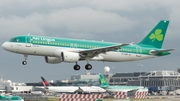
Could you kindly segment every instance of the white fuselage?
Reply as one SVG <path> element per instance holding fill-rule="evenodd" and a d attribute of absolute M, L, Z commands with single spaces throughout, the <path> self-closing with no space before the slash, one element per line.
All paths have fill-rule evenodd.
<path fill-rule="evenodd" d="M 83 91 L 84 92 L 102 92 L 100 93 L 106 92 L 106 90 L 100 87 L 96 86 L 83 86 L 85 87 L 80 87 Z"/>
<path fill-rule="evenodd" d="M 57 93 L 72 93 L 79 89 L 79 87 L 71 86 L 63 86 L 59 87 L 55 86 L 49 86 L 47 90 L 50 92 Z"/>
<path fill-rule="evenodd" d="M 12 52 L 22 54 L 32 55 L 43 56 L 47 56 L 58 57 L 55 53 L 56 50 L 70 51 L 77 52 L 83 49 L 73 48 L 64 48 L 52 46 L 32 45 L 34 44 L 24 43 L 18 43 L 10 42 L 6 42 L 4 43 L 3 43 L 2 47 L 6 50 Z M 102 58 L 101 59 L 97 59 L 93 58 L 90 60 L 94 61 L 93 60 L 105 61 L 114 62 L 118 62 L 133 61 L 146 59 L 150 58 L 154 58 L 158 56 L 152 55 L 137 54 L 133 53 L 127 53 L 121 52 L 111 51 L 109 52 L 104 53 L 106 54 L 102 53 L 98 55 Z"/>
<path fill-rule="evenodd" d="M 49 86 L 48 89 L 48 91 L 56 93 L 73 93 L 77 91 L 78 89 L 82 89 L 83 92 L 88 92 L 92 93 L 97 92 L 101 93 L 106 92 L 106 90 L 100 87 L 94 86 L 89 86 L 91 87 L 87 86 L 83 86 L 79 87 L 73 86 Z"/>

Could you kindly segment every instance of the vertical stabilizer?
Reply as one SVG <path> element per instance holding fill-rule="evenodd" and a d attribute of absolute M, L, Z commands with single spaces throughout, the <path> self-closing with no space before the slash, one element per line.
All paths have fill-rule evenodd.
<path fill-rule="evenodd" d="M 108 87 L 110 85 L 108 83 L 102 74 L 99 74 L 99 78 L 101 83 L 101 87 Z"/>
<path fill-rule="evenodd" d="M 138 45 L 147 45 L 152 46 L 157 48 L 161 48 L 166 34 L 167 26 L 168 28 L 169 21 L 165 20 L 161 20 L 150 32 Z"/>
<path fill-rule="evenodd" d="M 50 86 L 50 85 L 42 76 L 41 78 L 43 82 L 42 82 L 44 86 Z"/>

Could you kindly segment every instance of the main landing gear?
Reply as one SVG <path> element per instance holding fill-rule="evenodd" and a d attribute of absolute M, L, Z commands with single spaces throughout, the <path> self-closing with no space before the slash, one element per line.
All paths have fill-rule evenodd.
<path fill-rule="evenodd" d="M 92 65 L 90 64 L 86 64 L 85 67 L 86 70 L 91 70 L 92 69 Z M 77 62 L 74 66 L 74 70 L 80 70 L 80 65 L 77 64 Z"/>
<path fill-rule="evenodd" d="M 23 54 L 24 56 L 24 61 L 22 61 L 22 64 L 25 65 L 27 64 L 27 60 L 26 62 L 28 55 L 27 54 Z"/>
<path fill-rule="evenodd" d="M 77 64 L 77 61 L 76 64 L 74 66 L 74 70 L 80 70 L 80 65 Z"/>
<path fill-rule="evenodd" d="M 86 64 L 85 67 L 86 70 L 91 70 L 92 69 L 92 65 L 90 64 Z"/>
<path fill-rule="evenodd" d="M 89 62 L 89 58 L 86 58 L 87 64 L 85 66 L 86 71 L 87 70 L 91 70 L 92 68 L 92 66 Z"/>

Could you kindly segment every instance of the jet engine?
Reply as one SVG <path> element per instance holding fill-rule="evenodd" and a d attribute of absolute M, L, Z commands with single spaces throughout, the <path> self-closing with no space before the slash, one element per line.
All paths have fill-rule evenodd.
<path fill-rule="evenodd" d="M 80 58 L 79 53 L 72 52 L 59 50 L 56 50 L 54 53 L 54 57 L 46 56 L 45 55 L 45 59 L 46 63 L 56 64 L 57 63 L 66 62 L 70 62 L 68 63 L 73 62 L 78 62 Z"/>
<path fill-rule="evenodd" d="M 61 52 L 61 58 L 63 62 L 78 62 L 80 58 L 79 53 L 70 52 L 64 51 L 65 52 Z"/>
<path fill-rule="evenodd" d="M 59 57 L 55 57 L 45 56 L 45 59 L 46 63 L 54 64 L 61 63 L 61 58 Z"/>

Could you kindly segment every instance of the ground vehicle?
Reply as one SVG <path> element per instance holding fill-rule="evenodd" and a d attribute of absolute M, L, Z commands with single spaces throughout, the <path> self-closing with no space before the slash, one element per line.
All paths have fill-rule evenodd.
<path fill-rule="evenodd" d="M 31 94 L 38 95 L 44 95 L 44 92 L 40 91 L 32 91 Z"/>
<path fill-rule="evenodd" d="M 180 90 L 178 88 L 176 91 L 176 95 L 180 95 Z"/>

